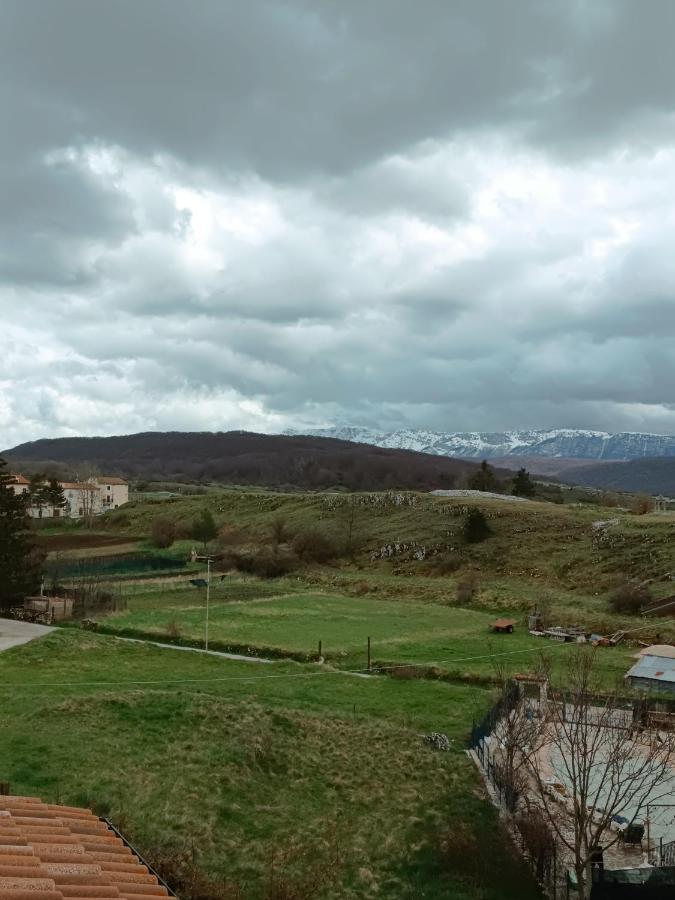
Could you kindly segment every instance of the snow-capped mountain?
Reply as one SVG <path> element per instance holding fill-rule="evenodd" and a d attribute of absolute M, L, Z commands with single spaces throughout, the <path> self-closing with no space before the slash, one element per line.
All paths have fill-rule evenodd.
<path fill-rule="evenodd" d="M 289 434 L 308 434 L 391 448 L 407 449 L 446 456 L 477 458 L 489 458 L 511 456 L 538 456 L 552 458 L 603 460 L 627 460 L 643 458 L 675 456 L 675 436 L 628 432 L 612 433 L 596 431 L 568 429 L 497 432 L 443 432 L 409 429 L 386 432 L 356 426 L 335 426 L 328 428 L 296 430 L 285 432 Z"/>

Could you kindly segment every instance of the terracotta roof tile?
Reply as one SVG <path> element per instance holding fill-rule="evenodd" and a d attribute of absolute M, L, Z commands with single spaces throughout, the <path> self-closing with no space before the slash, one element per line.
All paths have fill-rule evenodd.
<path fill-rule="evenodd" d="M 42 803 L 38 798 L 0 796 L 0 900 L 124 900 L 153 900 L 168 896 L 167 890 L 129 848 L 107 825 L 88 810 Z"/>

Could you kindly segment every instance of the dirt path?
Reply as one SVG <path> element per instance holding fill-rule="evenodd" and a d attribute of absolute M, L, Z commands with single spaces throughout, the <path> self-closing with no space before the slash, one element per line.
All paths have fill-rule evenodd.
<path fill-rule="evenodd" d="M 169 649 L 213 656 L 234 660 L 261 663 L 271 663 L 281 661 L 271 659 L 224 652 L 220 651 L 205 650 L 205 649 L 165 643 L 141 639 L 115 636 L 116 640 L 145 644 L 163 649 Z"/>
<path fill-rule="evenodd" d="M 48 634 L 54 630 L 52 627 L 20 621 L 9 619 L 0 618 L 0 652 L 25 643 Z"/>

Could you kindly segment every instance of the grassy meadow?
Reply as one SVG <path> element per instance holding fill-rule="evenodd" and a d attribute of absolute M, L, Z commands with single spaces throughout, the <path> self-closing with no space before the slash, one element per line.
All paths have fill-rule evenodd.
<path fill-rule="evenodd" d="M 371 659 L 374 666 L 413 664 L 430 667 L 454 680 L 493 682 L 496 677 L 495 656 L 507 672 L 528 671 L 540 665 L 542 653 L 555 666 L 563 662 L 572 645 L 558 645 L 530 635 L 523 616 L 516 611 L 513 615 L 520 620 L 513 634 L 494 634 L 490 628 L 496 613 L 477 609 L 374 596 L 352 596 L 307 589 L 295 579 L 265 580 L 229 575 L 222 581 L 214 578 L 209 609 L 209 636 L 210 648 L 309 658 L 317 657 L 319 640 L 326 663 L 338 668 L 364 670 L 367 664 L 367 639 L 371 637 Z M 127 609 L 98 620 L 107 632 L 201 646 L 205 634 L 205 591 L 185 583 L 173 584 L 134 585 L 126 590 Z M 621 681 L 635 650 L 626 646 L 604 649 L 597 654 L 599 668 L 607 684 Z"/>
<path fill-rule="evenodd" d="M 305 493 L 212 489 L 199 496 L 142 497 L 100 519 L 92 530 L 70 523 L 40 529 L 40 542 L 54 570 L 73 583 L 82 570 L 121 592 L 126 608 L 98 619 L 98 634 L 71 627 L 0 656 L 0 780 L 9 780 L 14 791 L 97 808 L 119 823 L 152 861 L 191 859 L 209 884 L 200 896 L 228 900 L 403 898 L 487 900 L 538 896 L 507 844 L 463 748 L 472 723 L 494 702 L 497 665 L 507 673 L 535 670 L 543 655 L 558 669 L 573 648 L 528 635 L 525 614 L 535 606 L 544 607 L 552 623 L 582 625 L 605 634 L 627 627 L 635 638 L 675 640 L 672 616 L 652 621 L 610 611 L 608 596 L 625 579 L 647 580 L 655 598 L 672 595 L 675 569 L 675 517 L 584 505 L 444 498 L 406 492 L 381 494 Z M 272 663 L 233 660 L 118 640 L 130 636 L 199 647 L 204 635 L 205 591 L 189 583 L 205 566 L 186 562 L 193 546 L 189 525 L 205 507 L 212 512 L 222 535 L 209 549 L 216 554 L 209 612 L 211 649 L 271 657 Z M 234 554 L 294 555 L 296 535 L 319 530 L 337 550 L 321 565 L 300 558 L 283 578 L 259 578 L 236 570 Z M 620 683 L 637 647 L 626 644 L 596 651 L 598 673 L 607 687 Z M 485 542 L 469 545 L 463 537 L 463 520 L 471 505 L 481 506 L 492 532 Z M 178 540 L 160 551 L 149 540 L 157 516 L 174 522 Z M 453 741 L 451 753 L 435 753 L 421 738 L 430 731 L 446 732 Z M 506 614 L 519 622 L 513 635 L 492 635 L 489 623 Z M 471 578 L 479 587 L 471 599 L 459 598 L 458 586 Z M 365 677 L 367 637 L 378 674 Z M 315 662 L 321 640 L 324 662 Z"/>
<path fill-rule="evenodd" d="M 492 693 L 481 688 L 424 681 L 358 677 L 285 662 L 265 665 L 176 652 L 67 629 L 0 655 L 0 770 L 15 792 L 92 807 L 120 824 L 152 861 L 194 852 L 199 869 L 217 886 L 214 896 L 257 898 L 285 897 L 368 898 L 525 898 L 538 896 L 525 874 L 505 849 L 492 808 L 480 798 L 477 776 L 463 750 L 469 722 L 489 705 Z M 436 753 L 423 742 L 422 733 L 441 729 L 454 740 L 450 753 Z"/>

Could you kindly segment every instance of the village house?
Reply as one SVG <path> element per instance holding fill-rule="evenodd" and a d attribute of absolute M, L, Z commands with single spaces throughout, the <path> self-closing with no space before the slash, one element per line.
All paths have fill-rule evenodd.
<path fill-rule="evenodd" d="M 16 495 L 28 494 L 30 484 L 29 480 L 19 473 L 18 475 L 12 475 L 13 481 L 11 485 Z"/>
<path fill-rule="evenodd" d="M 79 518 L 101 514 L 127 503 L 129 498 L 129 489 L 127 481 L 115 476 L 97 476 L 86 481 L 76 482 L 59 482 L 65 498 L 65 508 L 59 509 L 47 503 L 31 503 L 27 508 L 28 514 L 33 518 Z M 30 481 L 21 474 L 14 474 L 12 486 L 16 495 L 29 495 Z"/>

